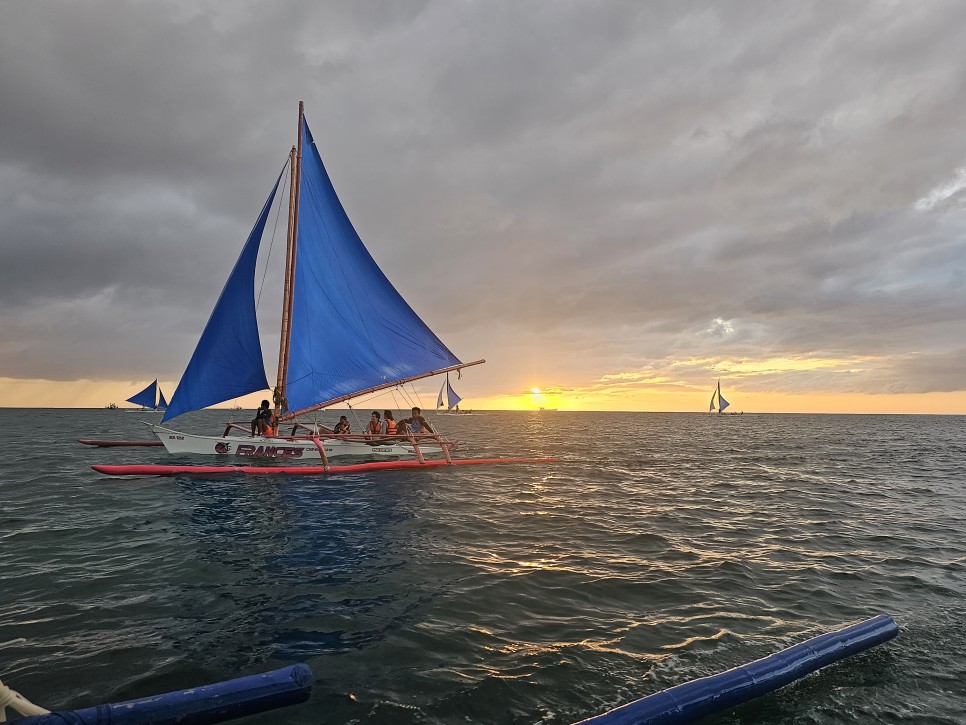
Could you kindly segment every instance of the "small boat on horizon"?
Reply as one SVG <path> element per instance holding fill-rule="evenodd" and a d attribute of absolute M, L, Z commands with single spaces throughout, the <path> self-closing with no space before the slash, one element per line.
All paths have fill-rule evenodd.
<path fill-rule="evenodd" d="M 731 405 L 721 394 L 720 378 L 714 391 L 710 403 L 709 412 L 713 412 L 717 410 L 718 415 L 741 415 L 743 412 L 734 412 L 724 413 L 725 409 Z"/>
<path fill-rule="evenodd" d="M 446 378 L 440 389 L 436 405 L 436 415 L 484 415 L 474 410 L 460 410 L 459 404 L 462 399 L 451 386 L 447 372 Z M 446 396 L 446 402 L 444 402 L 444 391 Z M 446 410 L 440 410 L 446 405 Z"/>
<path fill-rule="evenodd" d="M 156 379 L 142 390 L 125 401 L 142 407 L 138 409 L 124 409 L 128 412 L 137 412 L 141 413 L 154 412 L 161 412 L 166 408 L 168 404 L 158 384 L 158 380 Z"/>

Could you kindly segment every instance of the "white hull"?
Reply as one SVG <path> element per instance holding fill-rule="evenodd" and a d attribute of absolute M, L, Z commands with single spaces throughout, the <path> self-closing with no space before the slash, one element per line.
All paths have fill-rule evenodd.
<path fill-rule="evenodd" d="M 170 454 L 218 455 L 236 459 L 259 458 L 275 458 L 289 460 L 321 460 L 321 455 L 313 440 L 307 437 L 221 436 L 208 436 L 184 433 L 156 425 L 148 424 Z M 400 442 L 372 443 L 321 438 L 327 457 L 350 456 L 372 458 L 416 457 L 416 453 L 412 445 Z M 419 451 L 425 455 L 442 455 L 439 444 L 419 443 Z"/>

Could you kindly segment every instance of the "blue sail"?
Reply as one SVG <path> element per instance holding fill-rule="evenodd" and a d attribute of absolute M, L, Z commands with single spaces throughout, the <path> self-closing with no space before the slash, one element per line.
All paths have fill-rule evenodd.
<path fill-rule="evenodd" d="M 168 404 L 159 386 L 158 388 L 158 393 L 159 401 L 157 407 L 160 408 L 166 408 Z"/>
<path fill-rule="evenodd" d="M 164 422 L 182 414 L 268 388 L 257 327 L 254 293 L 255 270 L 259 246 L 266 221 L 281 179 L 281 173 L 223 289 L 182 378 L 162 419 Z"/>
<path fill-rule="evenodd" d="M 144 389 L 132 397 L 127 399 L 127 402 L 147 408 L 156 408 L 157 379 Z"/>
<path fill-rule="evenodd" d="M 456 393 L 450 385 L 448 373 L 446 379 L 446 383 L 448 402 L 448 409 L 452 410 L 453 408 L 457 406 L 462 399 Z"/>
<path fill-rule="evenodd" d="M 290 412 L 306 408 L 323 401 L 448 366 L 461 363 L 414 312 L 375 263 L 347 217 L 328 176 L 307 124 L 303 121 L 303 145 L 290 358 L 286 393 Z"/>

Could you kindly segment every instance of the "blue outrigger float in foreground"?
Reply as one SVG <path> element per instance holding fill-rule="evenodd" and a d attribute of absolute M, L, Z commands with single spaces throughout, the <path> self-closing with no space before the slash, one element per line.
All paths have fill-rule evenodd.
<path fill-rule="evenodd" d="M 716 675 L 691 681 L 649 696 L 581 722 L 576 725 L 682 725 L 766 694 L 828 665 L 897 637 L 898 627 L 890 616 L 881 615 L 834 632 L 819 636 L 766 657 Z M 17 722 L 26 725 L 198 725 L 220 722 L 306 701 L 311 693 L 312 673 L 306 664 L 296 664 L 279 670 L 186 690 L 114 704 L 102 705 L 79 710 L 50 713 L 36 706 L 0 684 L 0 723 L 5 721 L 4 705 L 11 706 L 27 716 Z"/>
<path fill-rule="evenodd" d="M 890 640 L 898 635 L 898 625 L 887 614 L 878 616 L 834 632 L 819 636 L 766 657 L 719 674 L 691 681 L 640 699 L 595 717 L 581 721 L 575 725 L 682 725 L 753 699 L 780 688 L 821 668 Z"/>
<path fill-rule="evenodd" d="M 177 723 L 181 725 L 199 725 L 222 722 L 306 701 L 311 693 L 313 677 L 309 667 L 301 663 L 273 671 L 208 685 L 119 703 L 100 705 L 72 711 L 48 712 L 0 685 L 0 722 L 5 722 L 4 705 L 10 706 L 28 716 L 16 721 L 20 725 L 161 725 Z"/>

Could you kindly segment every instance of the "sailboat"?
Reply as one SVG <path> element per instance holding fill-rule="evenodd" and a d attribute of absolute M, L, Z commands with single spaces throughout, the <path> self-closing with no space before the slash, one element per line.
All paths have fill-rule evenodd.
<path fill-rule="evenodd" d="M 729 407 L 730 403 L 721 395 L 720 379 L 719 378 L 716 389 L 713 393 L 710 403 L 709 412 L 717 411 L 719 415 L 724 414 L 725 409 Z M 730 415 L 740 415 L 740 413 L 727 413 Z"/>
<path fill-rule="evenodd" d="M 437 400 L 436 407 L 436 415 L 477 415 L 482 414 L 471 410 L 460 410 L 459 405 L 462 399 L 451 386 L 448 373 L 440 389 Z M 441 410 L 445 406 L 446 410 Z"/>
<path fill-rule="evenodd" d="M 278 428 L 277 435 L 252 435 L 249 428 L 230 422 L 222 436 L 195 435 L 171 429 L 163 424 L 177 416 L 269 388 L 265 371 L 255 313 L 255 264 L 262 233 L 286 169 L 279 175 L 220 296 L 159 426 L 148 424 L 169 452 L 217 455 L 231 459 L 274 458 L 288 461 L 321 459 L 328 473 L 328 457 L 413 458 L 417 461 L 387 461 L 349 466 L 354 470 L 367 465 L 385 467 L 428 463 L 423 454 L 442 455 L 444 463 L 535 462 L 539 459 L 452 460 L 449 453 L 457 444 L 433 432 L 387 436 L 336 434 L 315 422 L 298 419 L 327 407 L 424 378 L 484 363 L 484 359 L 462 363 L 415 313 L 376 264 L 353 227 L 332 186 L 300 103 L 297 144 L 290 151 L 289 220 L 277 379 L 272 397 Z M 98 466 L 96 470 L 109 473 L 131 473 L 126 467 Z M 291 424 L 291 434 L 283 434 L 281 428 Z"/>
<path fill-rule="evenodd" d="M 125 401 L 141 406 L 141 409 L 127 409 L 133 412 L 157 412 L 166 408 L 168 404 L 158 384 L 158 380 L 156 379 L 144 389 Z"/>

